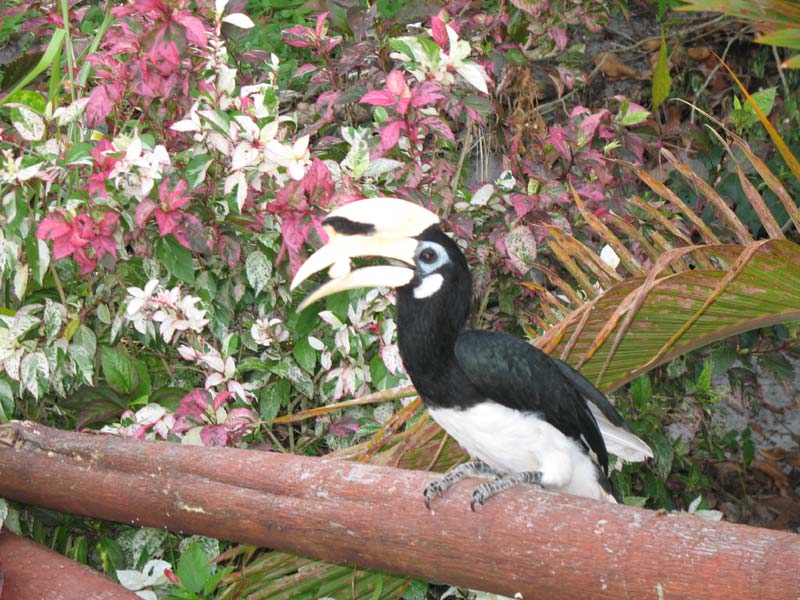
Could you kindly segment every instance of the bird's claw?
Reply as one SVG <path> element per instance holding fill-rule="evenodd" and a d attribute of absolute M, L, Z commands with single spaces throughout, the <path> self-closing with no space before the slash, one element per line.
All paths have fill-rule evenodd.
<path fill-rule="evenodd" d="M 482 484 L 477 487 L 473 493 L 472 499 L 470 503 L 470 507 L 473 512 L 476 512 L 476 504 L 483 506 L 486 501 L 491 495 L 489 492 L 487 495 L 488 490 L 488 486 L 486 484 Z"/>
<path fill-rule="evenodd" d="M 424 501 L 427 509 L 431 511 L 431 499 L 437 496 L 441 498 L 443 497 L 443 494 L 446 487 L 440 479 L 429 484 L 425 487 L 424 494 Z"/>

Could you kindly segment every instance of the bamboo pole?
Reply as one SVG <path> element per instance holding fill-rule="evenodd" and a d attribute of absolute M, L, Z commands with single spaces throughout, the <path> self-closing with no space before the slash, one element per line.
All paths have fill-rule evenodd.
<path fill-rule="evenodd" d="M 796 599 L 800 585 L 800 535 L 643 510 L 529 488 L 510 489 L 472 513 L 469 508 L 472 485 L 458 484 L 428 512 L 423 505 L 421 491 L 437 475 L 328 459 L 224 448 L 214 449 L 61 431 L 35 424 L 17 422 L 0 426 L 0 496 L 72 513 L 255 544 L 327 560 L 394 572 L 529 599 L 711 598 Z"/>

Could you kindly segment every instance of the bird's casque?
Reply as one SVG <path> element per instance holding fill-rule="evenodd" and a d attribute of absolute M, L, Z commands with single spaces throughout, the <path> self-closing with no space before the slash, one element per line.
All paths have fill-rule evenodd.
<path fill-rule="evenodd" d="M 394 198 L 377 198 L 354 202 L 332 211 L 322 223 L 330 240 L 302 265 L 292 283 L 292 290 L 317 271 L 328 268 L 330 280 L 307 297 L 300 305 L 301 310 L 327 295 L 349 289 L 384 286 L 397 288 L 398 344 L 406 370 L 433 419 L 467 451 L 473 460 L 456 467 L 424 490 L 426 504 L 463 477 L 475 476 L 493 479 L 475 488 L 471 505 L 482 504 L 495 493 L 519 483 L 537 484 L 552 490 L 615 502 L 617 498 L 608 478 L 609 452 L 627 461 L 639 461 L 652 456 L 651 448 L 631 432 L 609 400 L 579 373 L 560 360 L 551 358 L 525 341 L 503 333 L 465 329 L 472 297 L 471 278 L 466 259 L 456 243 L 441 231 L 438 216 L 418 205 Z M 351 268 L 352 257 L 384 257 L 394 264 Z"/>

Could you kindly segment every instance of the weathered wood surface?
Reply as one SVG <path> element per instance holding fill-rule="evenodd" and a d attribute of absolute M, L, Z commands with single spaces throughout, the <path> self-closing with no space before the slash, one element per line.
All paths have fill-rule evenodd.
<path fill-rule="evenodd" d="M 86 566 L 73 561 L 47 548 L 8 532 L 0 532 L 0 570 L 3 576 L 0 597 L 4 600 L 135 600 L 139 600 L 138 596 L 100 573 Z"/>
<path fill-rule="evenodd" d="M 379 569 L 513 596 L 519 592 L 527 599 L 647 598 L 796 599 L 800 592 L 800 535 L 612 505 L 531 488 L 506 491 L 473 514 L 469 508 L 472 484 L 460 483 L 428 513 L 422 501 L 422 489 L 436 475 L 334 460 L 232 449 L 213 449 L 61 431 L 30 423 L 12 423 L 0 426 L 0 496 L 72 513 L 246 542 L 323 559 Z"/>

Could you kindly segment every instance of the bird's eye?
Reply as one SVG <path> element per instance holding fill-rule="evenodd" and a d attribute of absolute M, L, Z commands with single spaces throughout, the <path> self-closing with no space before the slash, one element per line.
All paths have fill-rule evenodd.
<path fill-rule="evenodd" d="M 432 264 L 437 260 L 438 256 L 435 250 L 431 248 L 424 248 L 419 254 L 419 260 L 423 263 L 428 264 Z"/>

